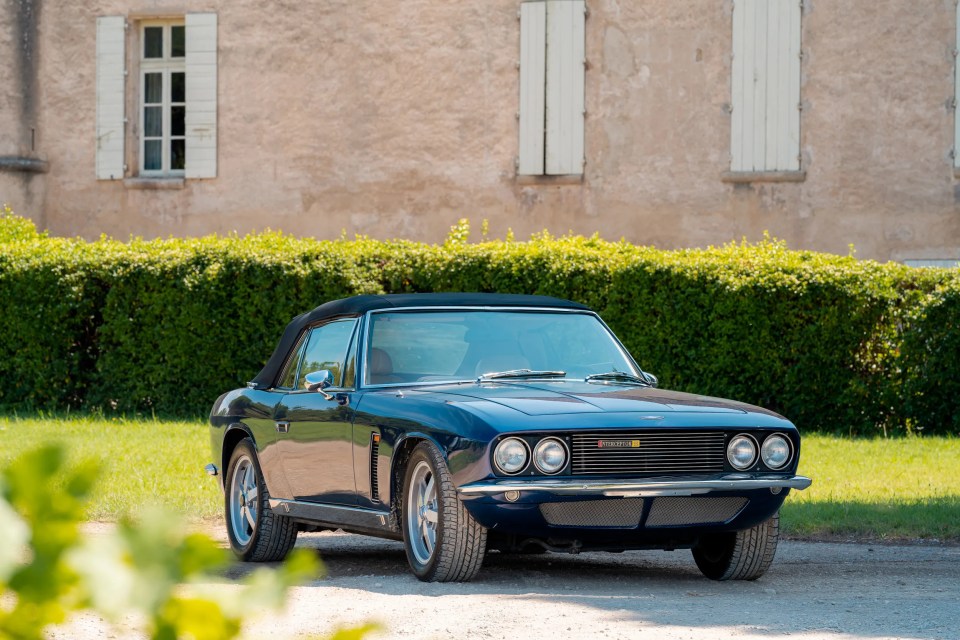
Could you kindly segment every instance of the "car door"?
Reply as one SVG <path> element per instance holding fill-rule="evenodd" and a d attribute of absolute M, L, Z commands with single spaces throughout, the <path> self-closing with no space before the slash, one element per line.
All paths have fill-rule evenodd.
<path fill-rule="evenodd" d="M 277 443 L 284 474 L 294 498 L 301 501 L 351 505 L 357 502 L 354 478 L 352 425 L 355 413 L 353 388 L 355 349 L 352 345 L 358 318 L 343 318 L 310 328 L 302 340 L 298 350 L 281 379 L 286 392 L 276 408 L 274 418 L 277 434 Z M 326 369 L 333 375 L 333 384 L 321 392 L 305 390 L 305 378 L 309 373 Z"/>

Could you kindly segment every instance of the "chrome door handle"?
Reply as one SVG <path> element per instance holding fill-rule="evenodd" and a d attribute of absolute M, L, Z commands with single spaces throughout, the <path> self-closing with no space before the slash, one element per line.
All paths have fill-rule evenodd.
<path fill-rule="evenodd" d="M 276 431 L 279 433 L 288 433 L 289 431 L 290 423 L 287 421 L 277 421 L 275 423 Z"/>

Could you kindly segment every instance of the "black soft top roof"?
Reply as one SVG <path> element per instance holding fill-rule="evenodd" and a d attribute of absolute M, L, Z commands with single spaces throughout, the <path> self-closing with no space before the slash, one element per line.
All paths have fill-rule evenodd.
<path fill-rule="evenodd" d="M 250 383 L 252 387 L 263 389 L 270 387 L 280 372 L 288 354 L 306 327 L 326 320 L 347 316 L 357 316 L 372 310 L 423 307 L 467 306 L 480 307 L 534 307 L 590 310 L 587 306 L 567 300 L 545 296 L 483 293 L 414 293 L 416 294 L 362 295 L 327 302 L 294 318 L 287 326 L 276 348 L 262 370 Z"/>

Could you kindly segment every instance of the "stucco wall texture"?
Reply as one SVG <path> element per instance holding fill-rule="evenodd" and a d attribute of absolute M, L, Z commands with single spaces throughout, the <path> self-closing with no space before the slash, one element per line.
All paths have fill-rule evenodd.
<path fill-rule="evenodd" d="M 30 176 L 0 171 L 0 197 L 57 235 L 176 236 L 272 229 L 321 238 L 356 234 L 439 242 L 458 218 L 489 219 L 490 235 L 576 232 L 668 248 L 710 245 L 770 232 L 793 247 L 847 254 L 850 243 L 859 257 L 887 260 L 960 257 L 960 182 L 954 175 L 952 154 L 956 6 L 952 0 L 915 3 L 898 0 L 807 0 L 803 11 L 801 117 L 802 182 L 733 184 L 721 180 L 730 163 L 731 0 L 587 1 L 585 170 L 582 182 L 529 181 L 516 178 L 519 32 L 518 0 L 478 2 L 331 0 L 321 2 L 209 0 L 173 7 L 145 0 L 46 1 L 39 5 L 35 156 L 49 162 L 49 174 Z M 218 13 L 218 178 L 187 181 L 183 190 L 144 190 L 95 178 L 95 18 L 107 15 L 181 14 L 192 10 Z M 11 50 L 17 42 L 9 36 L 19 0 L 7 1 L 0 12 L 0 156 L 23 153 L 18 71 Z"/>

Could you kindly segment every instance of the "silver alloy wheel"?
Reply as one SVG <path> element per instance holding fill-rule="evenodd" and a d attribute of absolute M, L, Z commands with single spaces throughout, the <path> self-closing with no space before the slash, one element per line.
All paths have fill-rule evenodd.
<path fill-rule="evenodd" d="M 438 500 L 434 474 L 429 464 L 424 461 L 420 461 L 415 468 L 410 479 L 410 489 L 407 494 L 407 503 L 405 511 L 407 522 L 407 530 L 410 535 L 409 545 L 418 562 L 425 565 L 430 562 L 435 549 L 438 524 Z"/>
<path fill-rule="evenodd" d="M 237 543 L 241 546 L 247 545 L 255 531 L 258 513 L 259 497 L 257 474 L 252 459 L 245 455 L 238 459 L 234 469 L 230 490 L 229 513 L 230 525 Z"/>

